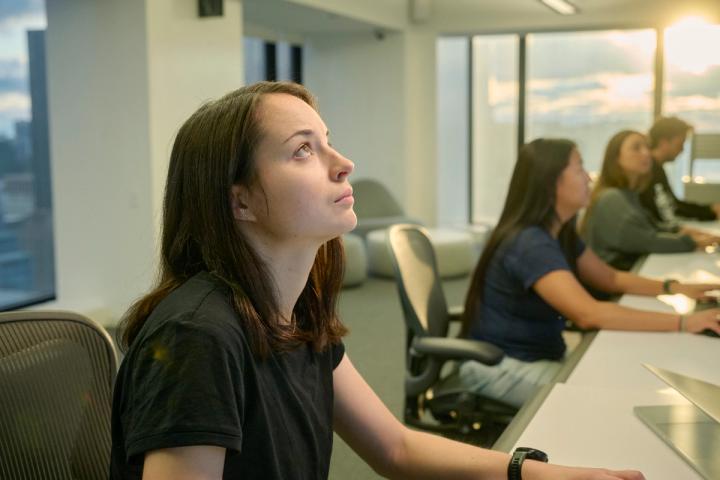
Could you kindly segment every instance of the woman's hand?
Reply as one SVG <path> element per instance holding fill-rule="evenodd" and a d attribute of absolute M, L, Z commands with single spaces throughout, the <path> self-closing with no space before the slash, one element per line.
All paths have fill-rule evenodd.
<path fill-rule="evenodd" d="M 688 233 L 695 243 L 698 250 L 705 250 L 706 247 L 710 247 L 715 246 L 720 242 L 720 237 L 715 235 L 704 232 L 696 232 Z"/>
<path fill-rule="evenodd" d="M 669 287 L 671 294 L 682 294 L 693 299 L 706 299 L 711 298 L 707 293 L 714 290 L 720 290 L 720 284 L 700 284 L 670 283 Z"/>
<path fill-rule="evenodd" d="M 549 464 L 543 464 L 533 461 L 527 461 L 523 463 L 522 470 L 523 478 L 535 480 L 644 480 L 645 478 L 641 472 L 633 470 L 624 470 L 620 471 L 592 468 L 567 467 Z"/>
<path fill-rule="evenodd" d="M 687 315 L 685 322 L 685 331 L 693 333 L 698 333 L 704 330 L 709 329 L 719 334 L 720 334 L 720 308 L 714 308 Z"/>
<path fill-rule="evenodd" d="M 604 469 L 576 468 L 572 468 L 568 476 L 561 477 L 568 480 L 644 480 L 645 478 L 642 473 L 638 471 L 628 470 L 617 471 Z"/>

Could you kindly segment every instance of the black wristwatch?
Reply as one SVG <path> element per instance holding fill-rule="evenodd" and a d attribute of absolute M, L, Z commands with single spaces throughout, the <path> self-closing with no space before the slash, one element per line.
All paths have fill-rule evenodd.
<path fill-rule="evenodd" d="M 524 447 L 518 447 L 514 451 L 508 467 L 508 480 L 522 480 L 521 470 L 523 462 L 527 459 L 539 461 L 547 463 L 548 461 L 548 457 L 546 453 L 536 449 Z"/>
<path fill-rule="evenodd" d="M 675 279 L 670 278 L 663 280 L 663 293 L 668 295 L 672 294 L 671 289 L 670 291 L 670 286 L 675 283 L 679 283 L 679 281 Z"/>

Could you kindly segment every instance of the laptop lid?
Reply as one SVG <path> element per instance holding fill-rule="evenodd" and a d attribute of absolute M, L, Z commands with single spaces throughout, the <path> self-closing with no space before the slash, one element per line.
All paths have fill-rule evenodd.
<path fill-rule="evenodd" d="M 647 364 L 642 365 L 654 374 L 667 384 L 676 390 L 710 417 L 720 424 L 720 386 L 674 372 L 663 369 Z"/>

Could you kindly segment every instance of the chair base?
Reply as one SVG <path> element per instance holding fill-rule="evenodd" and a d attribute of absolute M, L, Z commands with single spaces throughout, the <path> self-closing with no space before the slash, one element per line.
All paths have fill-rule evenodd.
<path fill-rule="evenodd" d="M 406 398 L 404 420 L 407 425 L 420 429 L 437 433 L 456 440 L 489 447 L 501 435 L 519 409 L 500 401 L 466 392 L 453 394 L 449 394 L 427 400 L 426 395 Z"/>

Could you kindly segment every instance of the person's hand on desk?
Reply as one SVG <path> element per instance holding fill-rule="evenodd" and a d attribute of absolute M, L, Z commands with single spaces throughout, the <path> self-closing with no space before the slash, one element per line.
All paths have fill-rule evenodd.
<path fill-rule="evenodd" d="M 714 203 L 716 204 L 712 204 L 712 209 L 713 209 L 715 213 L 717 218 L 720 219 L 720 203 Z"/>
<path fill-rule="evenodd" d="M 698 250 L 704 250 L 708 247 L 716 246 L 720 241 L 720 237 L 711 233 L 707 231 L 697 229 L 689 227 L 681 227 L 678 233 L 684 234 L 690 236 L 695 243 Z"/>
<path fill-rule="evenodd" d="M 686 331 L 692 333 L 699 333 L 705 330 L 711 330 L 719 334 L 720 334 L 720 307 L 701 311 L 687 316 L 684 321 L 684 328 L 679 329 L 682 331 Z"/>
<path fill-rule="evenodd" d="M 691 236 L 696 245 L 697 250 L 704 251 L 708 247 L 716 247 L 720 242 L 720 238 L 714 235 L 702 233 L 698 234 L 691 235 Z"/>
<path fill-rule="evenodd" d="M 545 464 L 541 464 L 535 461 L 526 461 L 523 465 L 522 477 L 537 480 L 644 480 L 645 478 L 641 472 L 632 470 L 626 470 L 618 471 L 603 469 L 589 468 L 567 467 Z"/>
<path fill-rule="evenodd" d="M 671 294 L 682 294 L 693 299 L 707 299 L 714 298 L 707 293 L 716 290 L 720 290 L 720 284 L 705 284 L 685 283 L 673 282 L 668 285 Z"/>

